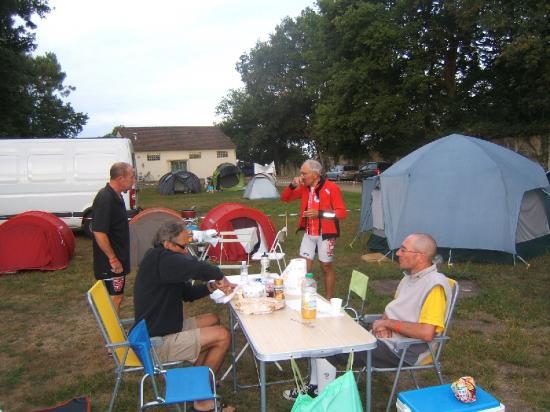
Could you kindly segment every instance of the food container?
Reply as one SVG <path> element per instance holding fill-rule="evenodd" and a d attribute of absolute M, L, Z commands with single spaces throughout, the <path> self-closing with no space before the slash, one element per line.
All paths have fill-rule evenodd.
<path fill-rule="evenodd" d="M 187 219 L 192 219 L 196 217 L 196 213 L 197 214 L 195 209 L 182 209 L 180 210 L 181 216 L 182 218 Z"/>
<path fill-rule="evenodd" d="M 256 298 L 265 297 L 266 292 L 265 290 L 265 286 L 262 284 L 258 282 L 252 282 L 250 283 L 242 286 L 243 297 L 246 298 Z"/>

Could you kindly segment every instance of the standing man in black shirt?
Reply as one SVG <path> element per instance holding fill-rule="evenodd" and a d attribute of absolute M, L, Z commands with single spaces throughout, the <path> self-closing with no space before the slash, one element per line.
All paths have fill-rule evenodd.
<path fill-rule="evenodd" d="M 227 294 L 235 287 L 227 279 L 219 268 L 190 255 L 187 251 L 187 245 L 192 237 L 183 222 L 167 222 L 160 227 L 154 239 L 154 247 L 147 251 L 139 267 L 134 286 L 134 307 L 136 324 L 145 318 L 150 335 L 162 337 L 162 345 L 154 347 L 162 362 L 179 361 L 188 361 L 196 365 L 204 365 L 210 367 L 216 374 L 220 368 L 230 344 L 230 333 L 227 328 L 221 326 L 219 317 L 211 313 L 188 318 L 184 318 L 183 301 L 191 301 L 207 296 L 218 288 Z M 214 400 L 194 401 L 194 411 L 209 411 L 214 409 Z M 233 411 L 232 406 L 224 409 L 224 411 Z"/>
<path fill-rule="evenodd" d="M 125 204 L 121 194 L 130 190 L 135 183 L 135 172 L 131 164 L 119 162 L 112 165 L 110 172 L 110 181 L 97 194 L 94 200 L 92 208 L 93 254 L 94 272 L 96 279 L 104 279 L 107 288 L 115 306 L 118 311 L 122 302 L 125 283 L 125 276 L 130 272 L 130 241 L 128 220 Z"/>

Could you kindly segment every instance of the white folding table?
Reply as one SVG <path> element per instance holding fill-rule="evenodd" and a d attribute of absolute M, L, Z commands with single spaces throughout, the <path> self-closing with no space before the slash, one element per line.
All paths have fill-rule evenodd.
<path fill-rule="evenodd" d="M 371 412 L 371 350 L 376 347 L 376 338 L 369 332 L 347 315 L 336 317 L 319 317 L 312 321 L 303 321 L 299 312 L 286 307 L 282 309 L 266 315 L 248 315 L 238 312 L 230 302 L 229 309 L 232 338 L 232 367 L 234 390 L 237 390 L 236 352 L 234 330 L 235 322 L 238 322 L 252 350 L 255 357 L 259 362 L 260 376 L 260 411 L 267 411 L 266 384 L 266 362 L 272 362 L 302 358 L 321 358 L 343 353 L 367 351 L 366 372 L 366 411 Z"/>

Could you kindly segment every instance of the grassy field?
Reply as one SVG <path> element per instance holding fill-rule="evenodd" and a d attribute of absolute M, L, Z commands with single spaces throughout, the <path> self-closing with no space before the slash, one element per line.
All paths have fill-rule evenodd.
<path fill-rule="evenodd" d="M 85 300 L 85 293 L 94 281 L 92 270 L 91 241 L 78 233 L 75 256 L 67 269 L 53 272 L 24 272 L 0 277 L 0 411 L 24 411 L 49 406 L 78 395 L 86 394 L 91 397 L 93 411 L 103 411 L 108 404 L 113 384 L 113 365 L 104 348 L 98 328 Z M 450 267 L 443 265 L 442 271 L 460 282 L 465 293 L 458 303 L 454 323 L 450 332 L 452 339 L 443 356 L 444 373 L 449 382 L 463 375 L 472 375 L 478 384 L 492 393 L 507 406 L 507 411 L 550 411 L 550 359 L 546 345 L 550 342 L 550 274 L 550 255 L 531 260 L 529 269 L 524 265 L 513 265 L 460 263 Z M 348 247 L 358 228 L 360 200 L 360 193 L 344 193 L 350 216 L 342 224 L 342 237 L 336 246 L 337 296 L 345 295 L 352 268 L 356 268 L 368 274 L 373 281 L 368 293 L 368 312 L 379 313 L 391 298 L 391 288 L 382 287 L 398 280 L 401 276 L 397 264 L 369 264 L 359 258 L 365 251 L 365 238 L 356 242 L 353 248 Z M 162 197 L 150 188 L 140 191 L 140 203 L 143 208 L 161 206 L 178 209 L 196 206 L 200 215 L 206 214 L 211 207 L 224 202 L 242 202 L 268 213 L 277 229 L 284 225 L 284 218 L 278 215 L 297 212 L 298 203 L 287 204 L 277 201 L 248 201 L 241 198 L 241 193 L 182 195 Z M 225 401 L 236 406 L 238 410 L 259 410 L 259 392 L 255 389 L 246 389 L 233 394 L 231 378 L 221 384 L 220 392 Z M 116 411 L 136 410 L 138 401 L 138 374 L 125 376 L 116 404 Z M 389 376 L 375 375 L 373 386 L 373 411 L 383 410 L 390 387 Z M 187 305 L 187 315 L 215 311 L 227 322 L 226 308 L 212 303 L 208 298 Z M 269 411 L 288 411 L 292 405 L 280 396 L 285 385 L 274 385 L 268 388 Z M 239 377 L 242 382 L 257 382 L 256 368 L 249 351 L 239 365 Z M 290 232 L 284 248 L 290 257 L 296 257 L 301 235 L 293 233 L 297 218 L 289 218 Z M 132 316 L 132 300 L 134 272 L 128 278 L 127 292 L 122 311 L 124 317 Z M 280 373 L 270 364 L 267 369 L 269 378 L 291 378 L 290 365 L 283 362 L 284 372 Z M 426 384 L 431 385 L 437 382 L 432 372 L 427 373 L 420 378 Z M 401 389 L 412 388 L 412 382 L 404 374 Z M 228 356 L 224 369 L 230 364 Z M 320 273 L 316 265 L 313 272 Z"/>

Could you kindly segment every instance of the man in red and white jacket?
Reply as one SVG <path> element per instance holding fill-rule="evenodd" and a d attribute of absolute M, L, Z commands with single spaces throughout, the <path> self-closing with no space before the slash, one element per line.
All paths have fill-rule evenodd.
<path fill-rule="evenodd" d="M 328 299 L 332 298 L 336 281 L 334 269 L 332 264 L 336 239 L 340 235 L 339 220 L 347 217 L 347 211 L 339 187 L 334 183 L 323 177 L 321 164 L 315 160 L 306 160 L 300 170 L 300 176 L 293 179 L 289 186 L 285 188 L 281 195 L 281 200 L 288 202 L 301 199 L 301 203 L 298 226 L 298 230 L 306 230 L 300 248 L 300 256 L 306 259 L 308 273 L 312 270 L 313 261 L 317 252 L 321 268 L 324 276 L 325 296 Z"/>

